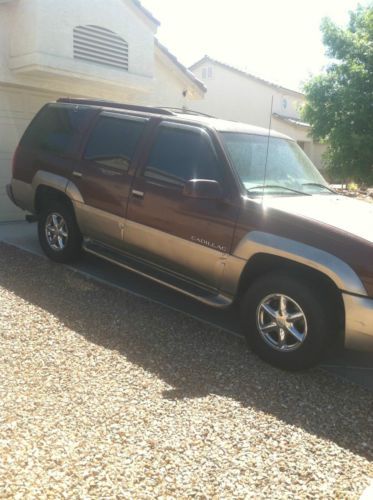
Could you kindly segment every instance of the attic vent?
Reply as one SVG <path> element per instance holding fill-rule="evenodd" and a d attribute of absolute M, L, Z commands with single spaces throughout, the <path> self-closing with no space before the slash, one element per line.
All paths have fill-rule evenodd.
<path fill-rule="evenodd" d="M 74 58 L 80 59 L 96 63 L 121 69 L 128 70 L 128 44 L 125 40 L 115 33 L 105 28 L 93 25 L 88 25 L 84 26 L 78 26 L 73 29 L 73 42 Z"/>

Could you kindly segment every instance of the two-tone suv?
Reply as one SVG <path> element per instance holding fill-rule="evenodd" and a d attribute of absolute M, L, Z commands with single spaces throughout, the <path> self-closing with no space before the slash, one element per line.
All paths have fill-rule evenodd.
<path fill-rule="evenodd" d="M 13 179 L 7 190 L 12 201 L 37 219 L 40 243 L 47 256 L 58 262 L 67 262 L 78 257 L 82 249 L 179 291 L 214 307 L 227 308 L 234 303 L 239 303 L 244 331 L 252 348 L 265 360 L 285 369 L 300 369 L 318 362 L 331 344 L 342 339 L 349 346 L 373 346 L 373 205 L 336 195 L 294 140 L 281 134 L 247 125 L 167 109 L 125 105 L 110 102 L 63 98 L 42 108 L 24 134 L 14 156 Z"/>

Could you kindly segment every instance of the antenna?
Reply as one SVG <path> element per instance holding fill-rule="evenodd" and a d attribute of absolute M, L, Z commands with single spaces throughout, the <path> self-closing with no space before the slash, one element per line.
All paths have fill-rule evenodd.
<path fill-rule="evenodd" d="M 272 120 L 273 106 L 274 97 L 272 94 L 271 101 L 270 116 L 269 120 L 269 124 L 267 142 L 266 155 L 265 159 L 264 174 L 263 183 L 262 198 L 262 202 L 263 204 L 265 186 L 267 175 L 267 168 L 269 151 L 269 147 L 271 131 Z"/>

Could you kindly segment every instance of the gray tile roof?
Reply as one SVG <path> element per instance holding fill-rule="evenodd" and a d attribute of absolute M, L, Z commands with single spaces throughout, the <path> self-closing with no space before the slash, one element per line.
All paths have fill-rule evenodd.
<path fill-rule="evenodd" d="M 158 47 L 185 75 L 188 78 L 193 81 L 193 83 L 199 87 L 203 92 L 207 92 L 207 89 L 203 82 L 196 77 L 193 73 L 178 60 L 176 56 L 171 53 L 159 40 L 155 38 L 155 42 Z"/>
<path fill-rule="evenodd" d="M 299 118 L 296 118 L 283 115 L 277 113 L 273 113 L 273 116 L 276 118 L 295 126 L 300 126 L 305 128 L 309 128 L 310 126 L 309 124 L 303 121 Z"/>
<path fill-rule="evenodd" d="M 160 25 L 160 21 L 154 17 L 152 13 L 143 6 L 139 0 L 132 0 L 132 1 L 135 5 L 137 7 L 154 23 L 158 26 Z"/>
<path fill-rule="evenodd" d="M 212 58 L 206 55 L 198 61 L 193 64 L 189 69 L 193 71 L 196 67 L 203 63 L 207 62 L 214 63 L 241 75 L 242 76 L 252 79 L 283 92 L 288 93 L 301 97 L 305 96 L 302 93 L 268 81 L 264 79 L 242 70 L 236 67 L 220 61 Z"/>

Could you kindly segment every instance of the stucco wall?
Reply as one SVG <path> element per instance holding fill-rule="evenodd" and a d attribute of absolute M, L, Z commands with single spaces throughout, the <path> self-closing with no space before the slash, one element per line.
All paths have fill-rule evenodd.
<path fill-rule="evenodd" d="M 300 110 L 304 102 L 304 96 L 297 93 L 288 92 L 284 89 L 278 89 L 253 78 L 248 77 L 214 62 L 206 61 L 193 69 L 194 75 L 203 80 L 207 88 L 207 92 L 203 100 L 188 104 L 190 108 L 225 119 L 239 121 L 267 128 L 270 122 L 272 95 L 273 97 L 273 113 L 292 118 L 300 119 Z M 271 124 L 272 128 L 304 144 L 304 150 L 318 168 L 323 168 L 322 155 L 326 149 L 325 145 L 314 144 L 308 133 L 308 128 L 291 124 L 272 115 Z M 211 78 L 205 78 L 208 74 L 207 67 L 211 68 L 210 72 Z"/>
<path fill-rule="evenodd" d="M 155 68 L 153 88 L 150 94 L 143 102 L 146 104 L 151 104 L 157 106 L 164 106 L 182 108 L 183 106 L 188 104 L 188 98 L 183 96 L 183 91 L 191 87 L 176 68 L 174 69 L 170 65 L 166 58 L 157 50 L 155 60 Z M 190 95 L 190 91 L 187 90 L 188 94 L 186 95 Z M 198 97 L 202 99 L 202 94 Z"/>
<path fill-rule="evenodd" d="M 0 82 L 43 89 L 53 92 L 57 89 L 60 94 L 104 97 L 104 93 L 113 93 L 113 98 L 123 95 L 123 100 L 129 100 L 139 93 L 146 94 L 151 91 L 154 74 L 154 38 L 155 26 L 145 20 L 131 2 L 127 0 L 68 0 L 14 0 L 0 5 Z M 115 32 L 129 43 L 129 71 L 80 60 L 73 57 L 73 28 L 78 25 L 88 25 L 94 24 Z"/>
<path fill-rule="evenodd" d="M 275 117 L 272 117 L 272 122 L 271 127 L 275 130 L 291 137 L 297 141 L 305 142 L 312 141 L 308 134 L 308 128 L 302 127 L 297 127 Z"/>
<path fill-rule="evenodd" d="M 127 102 L 158 103 L 177 106 L 181 104 L 180 97 L 183 89 L 189 88 L 194 97 L 201 98 L 203 93 L 193 85 L 190 79 L 186 82 L 179 69 L 172 63 L 161 65 L 161 58 L 156 58 L 157 48 L 154 41 L 155 25 L 144 17 L 133 5 L 132 0 L 57 0 L 14 0 L 5 4 L 0 4 L 0 82 L 36 88 L 67 95 L 105 98 Z M 129 70 L 126 71 L 73 58 L 73 28 L 78 25 L 91 25 L 101 26 L 118 34 L 129 43 Z"/>
<path fill-rule="evenodd" d="M 313 142 L 309 142 L 305 144 L 305 150 L 306 154 L 310 157 L 315 165 L 321 170 L 325 168 L 323 157 L 327 150 L 327 145 L 325 144 L 315 143 Z"/>
<path fill-rule="evenodd" d="M 9 35 L 11 27 L 12 13 L 14 9 L 14 6 L 11 2 L 10 4 L 0 4 L 0 81 L 5 79 L 7 76 L 9 79 L 9 72 L 8 63 L 10 47 L 10 37 Z"/>
<path fill-rule="evenodd" d="M 12 6 L 12 24 L 13 28 L 11 37 L 10 56 L 15 66 L 18 58 L 34 53 L 55 58 L 55 64 L 64 64 L 63 59 L 71 60 L 73 53 L 73 28 L 78 25 L 97 25 L 112 30 L 127 41 L 129 46 L 129 73 L 149 77 L 153 76 L 153 55 L 154 33 L 123 0 L 88 0 L 65 0 L 61 1 L 51 0 L 18 0 L 16 6 Z"/>
<path fill-rule="evenodd" d="M 203 112 L 216 114 L 220 117 L 226 119 L 246 122 L 263 127 L 268 127 L 270 116 L 272 96 L 274 97 L 273 106 L 273 112 L 293 117 L 297 117 L 299 114 L 298 108 L 302 102 L 302 98 L 283 92 L 279 92 L 275 88 L 264 85 L 257 80 L 248 78 L 219 65 L 206 64 L 196 68 L 193 71 L 198 78 L 203 79 L 203 69 L 208 66 L 212 66 L 212 77 L 203 81 L 207 87 L 207 92 L 204 99 L 193 107 Z"/>

